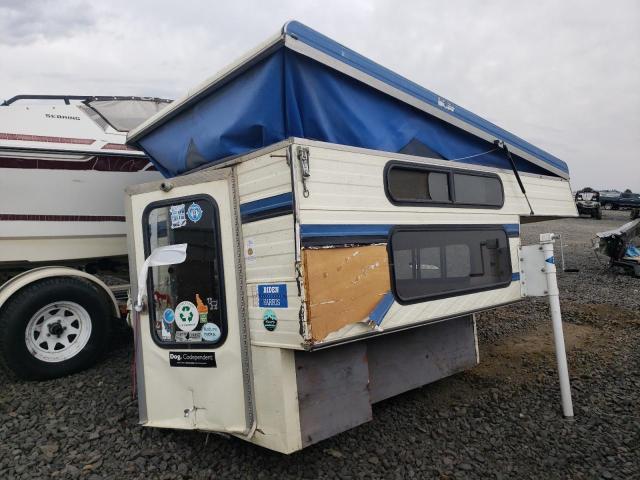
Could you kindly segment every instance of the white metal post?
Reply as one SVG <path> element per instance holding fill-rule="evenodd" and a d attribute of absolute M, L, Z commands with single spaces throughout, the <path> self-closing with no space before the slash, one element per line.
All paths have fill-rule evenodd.
<path fill-rule="evenodd" d="M 570 418 L 574 416 L 572 402 L 565 345 L 563 331 L 558 289 L 554 259 L 554 239 L 559 237 L 552 233 L 540 234 L 540 242 L 544 255 L 544 272 L 546 276 L 547 284 L 547 294 L 549 301 L 552 323 L 560 387 L 562 406 L 564 416 Z"/>

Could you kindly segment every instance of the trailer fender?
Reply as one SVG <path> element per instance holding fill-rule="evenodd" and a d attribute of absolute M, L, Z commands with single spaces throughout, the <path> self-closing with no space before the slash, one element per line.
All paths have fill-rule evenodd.
<path fill-rule="evenodd" d="M 0 309 L 9 298 L 21 289 L 32 283 L 43 279 L 55 277 L 73 277 L 82 278 L 89 281 L 102 289 L 107 295 L 111 302 L 113 308 L 113 312 L 116 317 L 119 317 L 119 307 L 116 299 L 113 293 L 107 285 L 101 280 L 95 276 L 82 271 L 67 267 L 59 266 L 46 266 L 32 269 L 15 276 L 0 286 Z"/>

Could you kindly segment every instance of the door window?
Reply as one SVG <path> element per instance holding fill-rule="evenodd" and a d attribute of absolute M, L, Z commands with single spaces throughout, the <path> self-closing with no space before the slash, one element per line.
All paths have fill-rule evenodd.
<path fill-rule="evenodd" d="M 183 263 L 175 265 L 151 267 L 148 283 L 149 314 L 153 339 L 159 346 L 178 348 L 212 348 L 223 343 L 227 333 L 221 248 L 217 206 L 211 197 L 200 196 L 177 199 L 150 205 L 144 213 L 146 256 L 157 247 L 175 244 L 187 244 L 186 259 Z"/>

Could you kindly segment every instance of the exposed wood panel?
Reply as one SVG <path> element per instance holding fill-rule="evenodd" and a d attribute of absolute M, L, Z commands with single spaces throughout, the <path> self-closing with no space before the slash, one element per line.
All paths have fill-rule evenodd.
<path fill-rule="evenodd" d="M 357 342 L 317 352 L 295 352 L 296 375 L 298 392 L 301 439 L 304 447 L 330 437 L 371 420 L 372 416 L 368 387 L 368 374 L 365 342 Z"/>
<path fill-rule="evenodd" d="M 475 366 L 478 362 L 475 341 L 474 325 L 472 315 L 460 318 L 444 321 L 436 324 L 386 335 L 367 341 L 367 350 L 370 385 L 370 401 L 374 403 L 435 381 Z"/>
<path fill-rule="evenodd" d="M 304 259 L 308 313 L 308 319 L 314 341 L 322 340 L 330 333 L 338 330 L 346 325 L 364 320 L 390 289 L 390 277 L 386 247 L 381 245 L 361 246 L 315 249 L 304 249 Z"/>

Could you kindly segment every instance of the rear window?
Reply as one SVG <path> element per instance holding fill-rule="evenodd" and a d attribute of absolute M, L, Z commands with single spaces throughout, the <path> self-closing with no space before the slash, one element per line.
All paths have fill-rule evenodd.
<path fill-rule="evenodd" d="M 423 206 L 427 204 L 447 206 L 499 208 L 503 206 L 504 200 L 504 193 L 502 183 L 498 175 L 484 172 L 476 172 L 465 170 L 435 167 L 397 162 L 392 162 L 385 168 L 385 188 L 389 199 L 396 205 L 404 205 Z"/>
<path fill-rule="evenodd" d="M 174 347 L 187 349 L 194 348 L 213 348 L 223 344 L 227 334 L 227 324 L 224 297 L 224 284 L 217 204 L 210 196 L 194 196 L 149 205 L 143 217 L 145 232 L 145 249 L 148 256 L 156 247 L 187 243 L 187 258 L 182 264 L 150 267 L 148 282 L 149 313 L 152 335 L 156 343 L 164 348 Z"/>
<path fill-rule="evenodd" d="M 400 303 L 413 303 L 430 299 L 461 295 L 478 291 L 504 287 L 510 284 L 512 275 L 509 245 L 506 232 L 501 227 L 485 227 L 479 228 L 474 226 L 451 229 L 421 226 L 423 227 L 398 227 L 392 232 L 390 242 L 390 263 L 392 267 L 394 294 Z"/>

